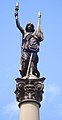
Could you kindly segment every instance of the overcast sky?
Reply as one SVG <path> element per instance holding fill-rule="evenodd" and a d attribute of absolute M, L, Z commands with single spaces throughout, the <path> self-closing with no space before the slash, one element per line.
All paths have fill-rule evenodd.
<path fill-rule="evenodd" d="M 43 102 L 41 102 L 40 115 L 40 120 L 62 120 L 62 0 L 18 0 L 19 4 L 19 21 L 23 28 L 25 28 L 25 27 L 28 22 L 32 22 L 34 25 L 36 30 L 37 21 L 37 17 L 38 11 L 41 11 L 42 14 L 41 23 L 42 30 L 44 34 L 44 40 L 41 44 L 40 46 L 39 59 L 38 68 L 40 72 L 41 76 L 47 77 L 44 83 L 44 91 Z M 15 22 L 14 12 L 16 0 L 0 0 L 0 120 L 19 120 L 19 109 L 17 106 L 16 97 L 14 93 L 16 86 L 15 78 L 20 77 L 19 70 L 20 65 L 21 47 L 21 37 L 20 32 L 17 28 Z"/>

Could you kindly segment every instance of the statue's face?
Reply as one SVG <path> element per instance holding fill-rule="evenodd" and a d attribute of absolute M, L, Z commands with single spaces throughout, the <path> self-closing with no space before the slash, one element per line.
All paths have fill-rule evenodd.
<path fill-rule="evenodd" d="M 28 32 L 32 32 L 33 30 L 32 25 L 30 23 L 28 26 Z"/>
<path fill-rule="evenodd" d="M 34 25 L 32 23 L 28 23 L 26 26 L 25 30 L 28 32 L 34 32 L 35 30 L 34 29 Z"/>

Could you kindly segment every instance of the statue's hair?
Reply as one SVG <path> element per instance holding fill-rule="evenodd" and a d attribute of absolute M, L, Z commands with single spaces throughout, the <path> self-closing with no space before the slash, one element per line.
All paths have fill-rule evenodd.
<path fill-rule="evenodd" d="M 25 29 L 28 33 L 28 26 L 31 25 L 32 27 L 32 32 L 34 32 L 35 31 L 34 26 L 32 23 L 28 23 L 25 28 Z"/>

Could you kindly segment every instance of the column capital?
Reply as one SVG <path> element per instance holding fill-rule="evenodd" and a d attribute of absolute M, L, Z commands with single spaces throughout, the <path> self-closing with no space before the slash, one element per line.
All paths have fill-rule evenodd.
<path fill-rule="evenodd" d="M 44 87 L 44 83 L 45 77 L 39 78 L 35 78 L 31 79 L 31 76 L 29 79 L 23 78 L 18 78 L 14 79 L 16 80 L 16 89 L 15 93 L 16 95 L 16 99 L 19 103 L 19 105 L 23 103 L 24 102 L 28 102 L 26 101 L 33 102 L 31 101 L 36 102 L 40 104 L 40 101 L 41 103 L 43 96 L 42 98 L 44 91 L 43 92 Z"/>

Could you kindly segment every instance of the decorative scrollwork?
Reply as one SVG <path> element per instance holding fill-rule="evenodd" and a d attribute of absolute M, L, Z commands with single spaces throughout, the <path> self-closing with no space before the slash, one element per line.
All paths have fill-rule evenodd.
<path fill-rule="evenodd" d="M 15 92 L 16 96 L 16 100 L 19 102 L 23 102 L 21 101 L 29 99 L 36 100 L 37 102 L 41 102 L 42 101 L 42 97 L 44 92 L 43 90 L 44 88 L 44 84 L 43 83 L 45 79 L 46 78 L 36 79 L 32 80 L 34 79 L 26 79 L 28 80 L 24 79 L 18 78 L 16 80 L 16 91 Z"/>

